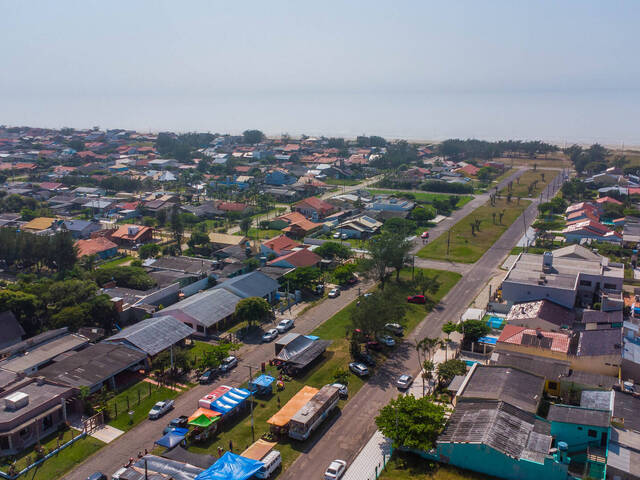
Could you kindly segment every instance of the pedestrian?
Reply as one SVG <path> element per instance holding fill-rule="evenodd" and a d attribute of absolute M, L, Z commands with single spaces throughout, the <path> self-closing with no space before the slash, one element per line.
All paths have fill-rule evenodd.
<path fill-rule="evenodd" d="M 145 456 L 148 455 L 148 450 L 145 448 L 144 454 Z"/>
<path fill-rule="evenodd" d="M 233 444 L 231 440 L 229 442 L 229 451 L 232 452 L 233 452 Z"/>
<path fill-rule="evenodd" d="M 218 455 L 220 458 L 222 455 L 222 447 L 220 446 L 217 447 Z"/>
<path fill-rule="evenodd" d="M 138 453 L 138 457 L 139 459 L 142 458 L 142 453 L 140 450 Z"/>

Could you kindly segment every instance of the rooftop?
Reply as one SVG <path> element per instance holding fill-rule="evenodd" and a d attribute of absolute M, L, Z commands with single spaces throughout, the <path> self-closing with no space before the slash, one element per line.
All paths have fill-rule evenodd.
<path fill-rule="evenodd" d="M 27 372 L 51 360 L 57 356 L 68 351 L 76 349 L 84 345 L 88 344 L 88 340 L 81 336 L 73 334 L 67 334 L 47 342 L 26 350 L 23 354 L 7 360 L 0 362 L 0 367 L 16 373 Z"/>
<path fill-rule="evenodd" d="M 607 410 L 602 410 L 566 405 L 554 404 L 550 406 L 547 418 L 550 421 L 600 427 L 609 427 L 611 418 L 611 412 Z"/>
<path fill-rule="evenodd" d="M 193 329 L 187 326 L 182 322 L 170 315 L 164 315 L 156 317 L 148 318 L 124 329 L 105 340 L 112 342 L 127 341 L 147 354 L 152 356 L 185 339 L 193 333 Z"/>
<path fill-rule="evenodd" d="M 197 293 L 166 308 L 158 313 L 162 315 L 170 314 L 179 320 L 189 322 L 196 321 L 205 327 L 209 327 L 224 319 L 235 312 L 236 305 L 242 298 L 235 294 L 224 289 L 214 289 Z"/>
<path fill-rule="evenodd" d="M 17 392 L 23 393 L 29 396 L 28 404 L 25 406 L 16 410 L 11 410 L 4 408 L 0 408 L 0 424 L 10 422 L 18 419 L 25 421 L 32 418 L 30 413 L 57 397 L 68 395 L 71 393 L 70 387 L 56 385 L 46 382 L 39 382 L 34 379 L 29 383 L 24 384 L 10 392 L 3 394 L 0 399 L 4 400 L 8 396 Z"/>
<path fill-rule="evenodd" d="M 545 321 L 558 327 L 566 326 L 571 327 L 575 320 L 575 314 L 573 311 L 547 300 L 536 301 L 514 304 L 510 310 L 506 320 L 509 324 L 513 324 L 523 326 L 531 326 L 526 323 L 527 320 L 540 319 Z"/>
<path fill-rule="evenodd" d="M 576 353 L 577 356 L 616 355 L 622 355 L 622 328 L 606 328 L 597 330 L 586 330 L 578 332 L 578 341 Z"/>
<path fill-rule="evenodd" d="M 506 325 L 498 339 L 498 343 L 505 343 L 545 349 L 564 353 L 568 353 L 570 344 L 570 336 L 564 333 L 543 331 L 512 325 Z"/>
<path fill-rule="evenodd" d="M 242 298 L 253 297 L 264 297 L 269 294 L 275 292 L 279 286 L 278 282 L 258 270 L 226 280 L 215 287 L 215 289 L 222 288 L 242 297 Z"/>

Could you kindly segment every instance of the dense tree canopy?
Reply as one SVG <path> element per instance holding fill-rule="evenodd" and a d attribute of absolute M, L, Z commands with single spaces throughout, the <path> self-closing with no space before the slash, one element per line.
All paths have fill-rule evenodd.
<path fill-rule="evenodd" d="M 106 266 L 96 270 L 93 275 L 97 283 L 102 286 L 111 281 L 115 281 L 117 286 L 127 288 L 135 289 L 144 291 L 154 286 L 156 282 L 148 274 L 144 268 L 135 266 Z"/>
<path fill-rule="evenodd" d="M 392 322 L 402 324 L 404 323 L 407 309 L 407 304 L 399 298 L 394 297 L 378 292 L 371 295 L 359 299 L 355 308 L 350 311 L 350 316 L 351 328 L 361 330 L 365 335 L 369 335 L 373 337 L 378 333 L 383 331 L 385 323 Z"/>
<path fill-rule="evenodd" d="M 245 130 L 243 133 L 243 139 L 244 143 L 251 144 L 256 144 L 262 142 L 265 138 L 264 133 L 259 130 L 252 129 L 254 130 Z"/>
<path fill-rule="evenodd" d="M 351 256 L 351 250 L 346 245 L 337 242 L 327 241 L 314 250 L 314 254 L 315 253 L 326 259 L 335 259 L 333 258 L 346 259 Z"/>
<path fill-rule="evenodd" d="M 37 235 L 3 227 L 0 231 L 0 261 L 4 261 L 10 267 L 25 269 L 35 268 L 39 270 L 45 268 L 55 271 L 62 271 L 71 269 L 76 264 L 76 250 L 74 246 L 74 241 L 70 233 L 64 230 L 53 235 Z"/>
<path fill-rule="evenodd" d="M 249 326 L 253 325 L 255 323 L 263 321 L 270 317 L 271 313 L 271 307 L 267 301 L 259 297 L 249 297 L 242 300 L 236 305 L 235 314 L 237 320 L 242 321 L 246 321 Z"/>
<path fill-rule="evenodd" d="M 474 139 L 448 139 L 438 145 L 438 152 L 442 155 L 455 158 L 478 158 L 489 159 L 502 156 L 507 153 L 512 152 L 520 153 L 532 156 L 536 154 L 547 154 L 558 150 L 558 147 L 541 141 L 528 141 L 512 140 L 493 142 Z"/>

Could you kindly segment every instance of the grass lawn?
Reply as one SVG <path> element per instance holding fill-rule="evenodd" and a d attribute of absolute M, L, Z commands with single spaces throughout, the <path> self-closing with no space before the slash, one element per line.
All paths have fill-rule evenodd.
<path fill-rule="evenodd" d="M 511 192 L 514 197 L 534 197 L 540 194 L 559 172 L 551 170 L 542 170 L 538 169 L 538 171 L 528 170 L 518 177 L 513 183 Z M 536 188 L 529 194 L 528 189 L 529 185 L 536 180 L 538 181 Z M 508 186 L 498 192 L 502 195 L 507 195 L 509 192 Z M 542 179 L 542 175 L 544 175 L 544 182 Z"/>
<path fill-rule="evenodd" d="M 252 239 L 258 238 L 259 240 L 266 239 L 270 239 L 283 233 L 279 230 L 269 229 L 257 229 L 253 227 L 248 230 L 248 237 Z M 239 231 L 233 234 L 236 235 L 243 235 L 243 233 Z"/>
<path fill-rule="evenodd" d="M 509 169 L 508 169 L 502 174 L 493 180 L 493 183 L 497 184 L 508 177 L 514 173 L 515 173 L 516 169 L 512 168 L 511 168 Z"/>
<path fill-rule="evenodd" d="M 305 385 L 319 388 L 333 381 L 333 374 L 338 369 L 347 369 L 350 361 L 349 344 L 346 338 L 346 332 L 349 321 L 349 312 L 357 306 L 354 301 L 312 332 L 312 334 L 333 341 L 321 361 L 308 370 L 306 374 L 286 383 L 284 391 L 274 394 L 270 399 L 256 399 L 254 405 L 255 439 L 269 431 L 269 425 L 265 422 L 274 414 L 296 393 Z M 234 420 L 226 422 L 222 429 L 214 439 L 202 444 L 189 446 L 189 450 L 198 453 L 207 453 L 215 455 L 218 446 L 228 449 L 229 441 L 233 442 L 235 452 L 240 453 L 251 444 L 251 421 L 249 411 L 244 411 Z M 313 441 L 313 437 L 306 442 L 296 442 L 285 439 L 281 440 L 276 449 L 281 452 L 283 459 L 283 468 L 280 472 L 286 470 L 302 451 Z M 462 276 L 453 272 L 425 269 L 425 273 L 431 275 L 438 274 L 442 284 L 439 290 L 432 296 L 433 304 L 437 303 Z M 428 311 L 423 305 L 408 305 L 406 327 L 409 332 L 424 318 Z M 411 270 L 401 271 L 401 282 L 390 281 L 385 288 L 385 292 L 404 296 L 407 291 L 406 283 L 411 277 Z M 350 373 L 348 384 L 350 398 L 365 384 L 362 379 Z M 277 376 L 277 370 L 268 366 L 267 372 Z M 347 400 L 340 400 L 339 407 L 343 406 Z"/>
<path fill-rule="evenodd" d="M 116 259 L 109 261 L 106 262 L 98 266 L 97 268 L 118 266 L 129 261 L 135 260 L 134 259 L 134 258 L 130 256 L 126 256 L 124 257 L 116 258 Z"/>
<path fill-rule="evenodd" d="M 359 184 L 362 183 L 362 179 L 338 179 L 328 178 L 322 181 L 327 184 L 329 185 L 346 186 L 354 186 Z"/>
<path fill-rule="evenodd" d="M 496 199 L 496 206 L 492 207 L 489 202 L 478 208 L 454 225 L 450 231 L 450 252 L 447 256 L 447 232 L 443 234 L 435 240 L 424 247 L 418 253 L 419 258 L 446 259 L 463 263 L 473 263 L 479 259 L 521 214 L 531 202 L 524 200 L 520 201 L 518 206 L 516 199 L 509 204 L 505 198 Z M 476 219 L 481 220 L 480 230 L 472 236 L 470 225 Z M 501 224 L 493 224 L 492 212 L 496 213 L 496 223 L 498 219 L 498 214 L 504 209 L 505 213 Z"/>
<path fill-rule="evenodd" d="M 474 472 L 457 468 L 449 465 L 428 461 L 410 453 L 399 452 L 393 455 L 378 480 L 490 480 L 490 477 Z"/>
<path fill-rule="evenodd" d="M 61 451 L 55 456 L 48 459 L 38 467 L 31 470 L 25 475 L 19 478 L 33 480 L 48 480 L 62 477 L 63 475 L 103 446 L 106 444 L 91 437 L 87 437 L 78 441 Z M 16 468 L 18 471 L 26 467 L 35 460 L 35 454 L 33 449 L 28 449 L 16 458 Z M 57 433 L 42 440 L 41 445 L 47 452 L 56 448 L 58 443 L 57 438 Z M 64 432 L 59 444 L 63 444 L 80 433 L 76 431 L 69 430 Z M 3 458 L 0 468 L 5 473 L 8 471 L 9 465 L 7 458 Z"/>
<path fill-rule="evenodd" d="M 127 431 L 146 419 L 151 408 L 156 402 L 177 397 L 180 392 L 175 391 L 164 387 L 158 387 L 147 382 L 141 381 L 124 390 L 108 401 L 109 408 L 112 418 L 107 424 L 124 431 Z M 132 424 L 127 413 L 127 411 L 134 411 Z M 117 405 L 118 416 L 113 418 L 116 403 Z M 140 402 L 138 403 L 138 394 L 140 394 Z M 129 401 L 127 408 L 127 397 Z"/>
<path fill-rule="evenodd" d="M 432 203 L 436 199 L 445 199 L 454 194 L 443 194 L 423 192 L 407 192 L 405 193 L 410 193 L 418 203 Z M 395 194 L 401 196 L 404 190 L 369 189 L 366 190 L 374 194 L 388 194 L 390 195 Z M 469 195 L 458 195 L 458 203 L 456 204 L 456 208 L 460 208 L 473 199 L 473 197 Z"/>

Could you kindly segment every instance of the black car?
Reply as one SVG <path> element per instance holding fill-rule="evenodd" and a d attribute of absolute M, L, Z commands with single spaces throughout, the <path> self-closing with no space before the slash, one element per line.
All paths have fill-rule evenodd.
<path fill-rule="evenodd" d="M 199 383 L 202 384 L 208 384 L 212 382 L 218 374 L 218 370 L 216 369 L 207 369 L 199 378 Z"/>
<path fill-rule="evenodd" d="M 171 420 L 167 426 L 163 431 L 164 435 L 165 434 L 172 430 L 176 428 L 187 428 L 188 426 L 188 417 L 186 416 L 181 416 Z"/>
<path fill-rule="evenodd" d="M 106 475 L 101 472 L 96 472 L 87 477 L 87 480 L 108 480 Z"/>
<path fill-rule="evenodd" d="M 368 353 L 359 353 L 356 357 L 357 360 L 362 362 L 369 366 L 375 366 L 376 362 L 374 358 Z"/>

